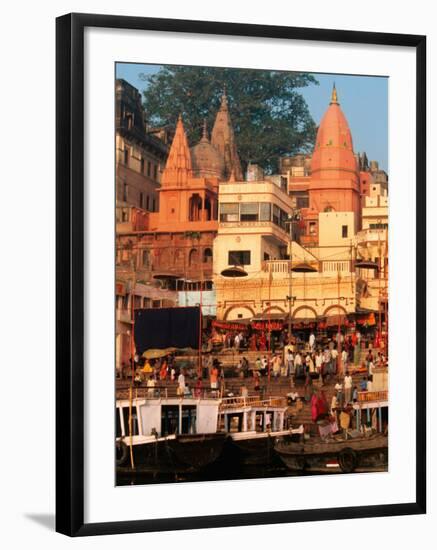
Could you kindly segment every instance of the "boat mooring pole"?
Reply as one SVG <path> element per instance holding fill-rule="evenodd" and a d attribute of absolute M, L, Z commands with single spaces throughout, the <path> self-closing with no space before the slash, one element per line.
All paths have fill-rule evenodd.
<path fill-rule="evenodd" d="M 133 424 L 132 411 L 132 386 L 130 386 L 129 391 L 129 427 L 130 449 L 130 456 L 131 468 L 134 469 L 133 447 L 133 429 L 132 422 Z"/>

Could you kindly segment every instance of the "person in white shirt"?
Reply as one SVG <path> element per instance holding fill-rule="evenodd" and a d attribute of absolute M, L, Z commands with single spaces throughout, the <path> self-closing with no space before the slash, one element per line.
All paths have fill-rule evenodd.
<path fill-rule="evenodd" d="M 335 348 L 331 350 L 331 374 L 335 373 L 337 369 L 337 364 L 338 352 L 337 348 Z"/>
<path fill-rule="evenodd" d="M 310 354 L 307 354 L 306 358 L 305 359 L 306 366 L 310 373 L 314 372 L 314 363 Z"/>
<path fill-rule="evenodd" d="M 185 392 L 185 377 L 183 373 L 184 372 L 181 372 L 178 377 L 178 393 L 179 395 L 183 395 Z"/>
<path fill-rule="evenodd" d="M 373 376 L 375 366 L 374 365 L 373 361 L 370 361 L 368 365 L 368 374 L 369 376 Z"/>
<path fill-rule="evenodd" d="M 296 376 L 300 376 L 301 375 L 302 365 L 302 360 L 301 356 L 299 352 L 298 351 L 295 355 L 294 361 L 295 371 Z"/>
<path fill-rule="evenodd" d="M 373 383 L 371 379 L 370 378 L 367 382 L 367 391 L 369 392 L 373 391 Z"/>
<path fill-rule="evenodd" d="M 236 349 L 238 350 L 240 346 L 240 335 L 237 333 L 234 339 L 234 344 Z"/>
<path fill-rule="evenodd" d="M 148 390 L 147 389 L 148 397 L 154 397 L 155 390 L 154 390 L 156 383 L 155 384 L 155 380 L 152 375 L 148 380 L 147 382 L 147 386 Z"/>
<path fill-rule="evenodd" d="M 345 403 L 346 405 L 350 403 L 351 402 L 352 392 L 352 385 L 353 381 L 348 371 L 346 371 L 346 374 L 344 378 L 344 383 Z"/>
<path fill-rule="evenodd" d="M 346 370 L 348 365 L 348 354 L 346 350 L 344 348 L 341 354 L 341 357 L 343 368 L 344 369 Z"/>
<path fill-rule="evenodd" d="M 261 362 L 262 374 L 265 375 L 267 374 L 268 366 L 268 361 L 265 355 L 261 360 Z"/>
<path fill-rule="evenodd" d="M 287 371 L 289 376 L 290 376 L 293 374 L 294 366 L 294 358 L 291 349 L 289 349 L 286 356 Z"/>
<path fill-rule="evenodd" d="M 315 335 L 311 332 L 310 336 L 309 337 L 309 345 L 311 352 L 314 351 L 315 339 Z"/>

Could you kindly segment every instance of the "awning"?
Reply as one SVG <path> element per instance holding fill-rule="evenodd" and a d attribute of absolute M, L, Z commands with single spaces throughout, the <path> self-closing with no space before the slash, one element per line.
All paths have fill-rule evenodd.
<path fill-rule="evenodd" d="M 347 323 L 347 319 L 346 315 L 341 314 L 337 314 L 337 315 L 328 316 L 326 319 L 325 323 L 327 327 L 337 326 L 339 325 L 341 326 L 346 324 Z"/>
<path fill-rule="evenodd" d="M 239 319 L 235 321 L 229 320 L 230 321 L 225 321 L 213 320 L 211 324 L 214 328 L 225 330 L 246 330 L 248 325 L 250 321 L 249 319 Z"/>
<path fill-rule="evenodd" d="M 166 272 L 162 272 L 160 273 L 154 274 L 153 277 L 154 279 L 163 280 L 175 280 L 180 279 L 182 278 L 182 274 L 178 274 Z"/>

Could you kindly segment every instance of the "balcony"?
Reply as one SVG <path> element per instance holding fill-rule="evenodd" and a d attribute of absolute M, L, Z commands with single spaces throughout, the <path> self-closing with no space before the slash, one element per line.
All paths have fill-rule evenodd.
<path fill-rule="evenodd" d="M 261 269 L 263 272 L 270 273 L 277 276 L 288 276 L 290 272 L 290 268 L 291 264 L 290 260 L 269 260 L 261 262 Z M 317 271 L 313 272 L 320 276 L 319 269 L 319 262 L 315 261 L 311 262 L 304 262 L 307 263 Z M 295 260 L 293 262 L 293 268 L 299 263 L 303 263 Z M 294 273 L 293 276 L 303 275 L 302 274 Z M 309 273 L 306 275 L 313 275 L 313 273 Z"/>
<path fill-rule="evenodd" d="M 375 243 L 387 241 L 387 235 L 388 231 L 386 228 L 378 229 L 372 229 L 368 228 L 370 229 L 365 229 L 358 232 L 356 237 L 358 244 L 367 243 Z"/>

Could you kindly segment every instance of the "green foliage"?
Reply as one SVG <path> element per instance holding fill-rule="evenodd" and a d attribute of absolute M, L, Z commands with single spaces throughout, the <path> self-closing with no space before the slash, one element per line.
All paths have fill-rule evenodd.
<path fill-rule="evenodd" d="M 311 150 L 315 139 L 316 128 L 303 96 L 299 93 L 299 89 L 318 82 L 311 74 L 301 73 L 223 68 L 170 66 L 166 65 L 156 74 L 142 77 L 149 85 L 143 93 L 146 112 L 152 125 L 175 125 L 178 115 L 182 114 L 189 141 L 192 146 L 200 139 L 203 121 L 206 117 L 209 131 L 211 131 L 225 85 L 228 98 L 231 117 L 237 141 L 238 150 L 244 169 L 249 161 L 260 164 L 269 173 L 278 169 L 278 156 L 290 155 Z"/>

